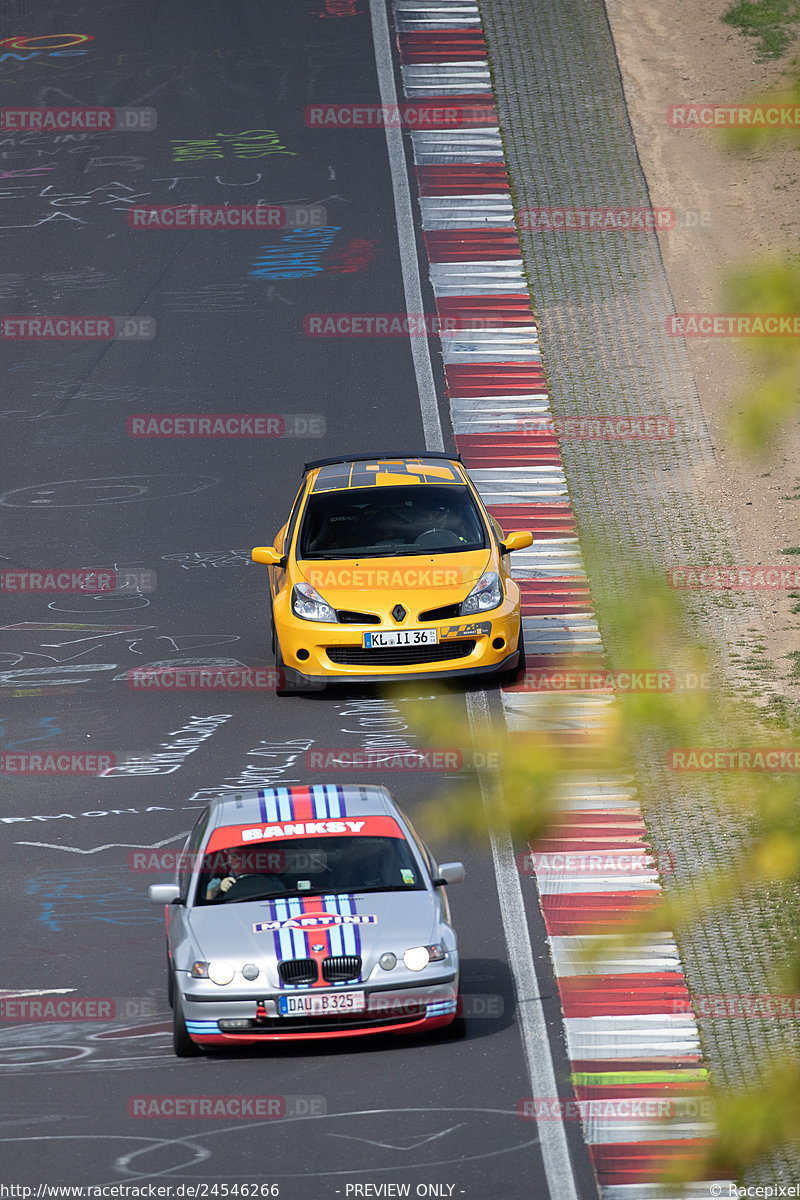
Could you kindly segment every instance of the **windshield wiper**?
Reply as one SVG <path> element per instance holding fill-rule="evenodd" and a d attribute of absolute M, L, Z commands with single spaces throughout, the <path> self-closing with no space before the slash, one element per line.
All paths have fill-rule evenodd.
<path fill-rule="evenodd" d="M 299 561 L 312 560 L 329 560 L 352 557 L 358 557 L 358 555 L 348 551 L 340 551 L 338 552 L 315 552 L 301 553 L 298 557 Z"/>
<path fill-rule="evenodd" d="M 302 893 L 282 891 L 276 892 L 268 892 L 268 893 L 249 895 L 231 899 L 226 902 L 231 904 L 254 901 L 262 901 L 307 894 L 308 893 Z"/>
<path fill-rule="evenodd" d="M 424 885 L 415 886 L 407 885 L 389 885 L 382 886 L 322 889 L 313 892 L 307 889 L 259 894 L 230 899 L 227 903 L 231 904 L 254 901 L 264 901 L 276 899 L 305 898 L 311 897 L 352 895 L 381 892 L 392 892 L 425 891 Z"/>
<path fill-rule="evenodd" d="M 346 894 L 359 895 L 380 892 L 401 892 L 422 891 L 426 890 L 423 884 L 415 885 L 403 885 L 390 885 L 366 887 L 352 889 Z"/>

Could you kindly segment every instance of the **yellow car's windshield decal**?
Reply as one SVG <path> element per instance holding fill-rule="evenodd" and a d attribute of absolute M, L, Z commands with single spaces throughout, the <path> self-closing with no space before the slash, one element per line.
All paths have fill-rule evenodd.
<path fill-rule="evenodd" d="M 409 475 L 422 482 L 461 482 L 455 468 L 439 462 L 435 464 L 420 460 L 401 460 L 389 461 L 377 460 L 348 463 L 336 463 L 320 467 L 311 491 L 317 493 L 349 488 L 408 483 Z"/>

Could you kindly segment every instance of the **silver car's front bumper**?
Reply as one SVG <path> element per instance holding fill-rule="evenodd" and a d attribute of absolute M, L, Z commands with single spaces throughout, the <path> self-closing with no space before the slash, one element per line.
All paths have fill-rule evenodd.
<path fill-rule="evenodd" d="M 176 984 L 181 994 L 181 1005 L 188 1033 L 196 1042 L 210 1044 L 234 1041 L 259 1041 L 265 1038 L 300 1037 L 335 1037 L 388 1030 L 400 1032 L 446 1025 L 456 1016 L 458 1003 L 458 972 L 452 971 L 429 982 L 405 987 L 378 987 L 356 984 L 351 987 L 287 989 L 250 998 L 235 993 L 225 997 L 195 990 L 198 981 L 180 973 L 176 977 Z M 282 1016 L 279 1011 L 280 996 L 303 994 L 331 994 L 344 991 L 364 993 L 366 1004 L 364 1012 Z"/>

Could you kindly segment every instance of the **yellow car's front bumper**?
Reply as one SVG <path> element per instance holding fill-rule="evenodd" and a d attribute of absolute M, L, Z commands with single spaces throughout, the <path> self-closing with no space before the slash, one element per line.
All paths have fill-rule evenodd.
<path fill-rule="evenodd" d="M 460 617 L 432 622 L 413 622 L 413 629 L 437 629 L 438 640 L 436 645 L 365 649 L 364 633 L 388 630 L 386 626 L 364 625 L 307 621 L 294 616 L 285 593 L 274 600 L 273 621 L 283 666 L 313 683 L 362 682 L 398 679 L 415 680 L 453 676 L 498 673 L 514 667 L 518 654 L 520 627 L 519 595 L 504 600 L 496 609 L 470 617 Z"/>

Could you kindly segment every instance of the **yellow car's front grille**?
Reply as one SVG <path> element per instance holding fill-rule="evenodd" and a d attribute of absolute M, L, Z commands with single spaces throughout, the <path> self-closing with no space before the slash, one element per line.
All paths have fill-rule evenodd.
<path fill-rule="evenodd" d="M 385 666 L 409 666 L 434 663 L 466 657 L 474 650 L 476 643 L 475 639 L 460 639 L 432 645 L 404 646 L 383 648 L 365 648 L 357 646 L 344 646 L 328 647 L 326 651 L 328 658 L 337 665 L 378 667 Z"/>
<path fill-rule="evenodd" d="M 366 613 L 352 610 L 338 609 L 336 613 L 339 622 L 345 624 L 381 624 L 381 618 L 376 614 Z"/>

